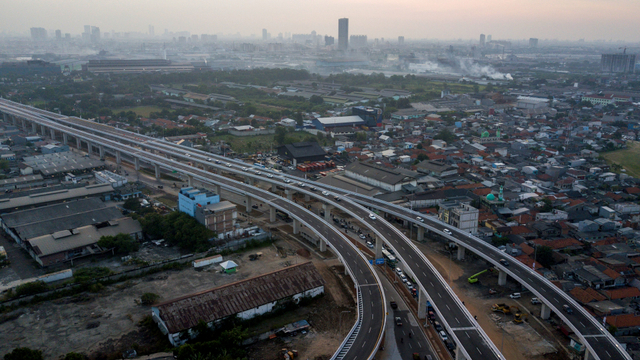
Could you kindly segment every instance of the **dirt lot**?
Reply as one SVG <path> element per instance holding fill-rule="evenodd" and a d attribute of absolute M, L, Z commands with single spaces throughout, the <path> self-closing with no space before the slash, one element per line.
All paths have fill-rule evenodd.
<path fill-rule="evenodd" d="M 56 358 L 71 351 L 91 354 L 95 358 L 106 358 L 106 354 L 117 352 L 136 346 L 142 347 L 149 342 L 165 341 L 157 336 L 154 326 L 137 326 L 150 312 L 150 308 L 135 303 L 146 292 L 160 294 L 161 301 L 219 286 L 283 268 L 283 264 L 308 261 L 300 256 L 289 256 L 285 259 L 278 255 L 275 246 L 259 249 L 263 254 L 261 259 L 253 262 L 248 260 L 248 254 L 234 255 L 227 257 L 240 265 L 236 274 L 221 274 L 216 266 L 199 272 L 191 268 L 181 271 L 169 271 L 107 287 L 99 293 L 88 293 L 72 298 L 65 298 L 21 309 L 0 317 L 0 357 L 19 345 L 42 350 L 46 359 Z M 313 259 L 315 265 L 325 278 L 327 295 L 307 309 L 300 309 L 299 317 L 293 317 L 291 321 L 309 319 L 314 326 L 313 330 L 304 336 L 284 340 L 291 343 L 308 358 L 333 353 L 355 319 L 355 313 L 347 313 L 342 318 L 343 325 L 339 330 L 335 325 L 340 322 L 338 309 L 352 310 L 353 300 L 345 286 L 338 279 L 340 268 L 333 260 L 324 261 Z M 276 244 L 290 254 L 300 248 L 296 242 L 280 240 Z M 253 358 L 267 359 L 276 352 L 263 354 Z"/>
<path fill-rule="evenodd" d="M 548 328 L 543 326 L 530 316 L 525 324 L 513 324 L 513 314 L 503 317 L 503 313 L 492 313 L 490 307 L 496 303 L 503 303 L 523 309 L 528 308 L 534 315 L 539 316 L 540 305 L 530 305 L 531 296 L 525 293 L 517 302 L 507 297 L 513 292 L 522 290 L 517 283 L 510 281 L 503 287 L 497 286 L 497 274 L 485 273 L 479 277 L 480 281 L 475 284 L 469 284 L 466 278 L 489 267 L 483 260 L 470 258 L 467 251 L 467 258 L 463 263 L 456 260 L 451 261 L 449 255 L 442 250 L 444 247 L 441 243 L 429 242 L 425 244 L 416 243 L 418 247 L 434 265 L 447 281 L 451 277 L 450 284 L 458 296 L 465 304 L 472 315 L 476 315 L 478 323 L 493 342 L 503 353 L 507 359 L 527 360 L 532 359 L 555 359 L 558 346 L 556 337 L 557 333 L 550 332 Z M 489 288 L 494 288 L 500 292 L 495 295 L 488 295 Z"/>

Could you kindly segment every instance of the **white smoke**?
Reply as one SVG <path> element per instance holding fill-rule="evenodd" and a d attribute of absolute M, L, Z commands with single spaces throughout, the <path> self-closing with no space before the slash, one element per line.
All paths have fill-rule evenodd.
<path fill-rule="evenodd" d="M 458 67 L 454 68 L 434 62 L 428 61 L 422 64 L 410 64 L 409 69 L 418 72 L 426 72 L 442 74 L 461 75 L 466 75 L 476 77 L 484 77 L 496 80 L 513 80 L 513 77 L 508 73 L 502 73 L 496 70 L 491 65 L 480 65 L 472 59 L 466 58 L 456 58 Z"/>

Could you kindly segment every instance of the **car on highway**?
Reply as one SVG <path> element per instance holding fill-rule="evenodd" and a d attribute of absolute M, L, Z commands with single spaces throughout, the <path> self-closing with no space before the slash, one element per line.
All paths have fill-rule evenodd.
<path fill-rule="evenodd" d="M 422 222 L 424 222 L 424 219 L 422 217 L 418 216 L 417 218 L 416 216 L 416 220 Z"/>
<path fill-rule="evenodd" d="M 248 171 L 248 168 L 247 167 L 243 167 L 242 170 L 242 171 L 246 171 L 244 172 Z"/>
<path fill-rule="evenodd" d="M 207 158 L 207 161 L 212 162 L 213 160 L 211 158 Z"/>
<path fill-rule="evenodd" d="M 374 247 L 374 244 L 372 242 L 368 241 L 367 240 L 366 245 L 367 247 L 371 249 L 375 248 Z"/>
<path fill-rule="evenodd" d="M 521 293 L 513 293 L 508 296 L 512 299 L 517 299 L 521 298 Z"/>
<path fill-rule="evenodd" d="M 563 305 L 563 310 L 568 314 L 572 314 L 573 312 L 572 308 L 567 304 Z"/>
<path fill-rule="evenodd" d="M 290 180 L 286 178 L 284 180 L 285 183 L 291 183 L 291 180 Z"/>
<path fill-rule="evenodd" d="M 401 274 L 399 275 L 403 283 L 406 283 L 408 281 L 406 276 L 405 274 Z"/>
<path fill-rule="evenodd" d="M 449 235 L 452 235 L 452 232 L 450 230 L 446 229 L 444 229 L 443 232 Z"/>
<path fill-rule="evenodd" d="M 312 191 L 316 191 L 318 189 L 312 186 L 311 188 L 310 186 L 310 190 Z"/>
<path fill-rule="evenodd" d="M 366 237 L 364 234 L 359 234 L 359 238 L 363 240 L 367 238 Z"/>
<path fill-rule="evenodd" d="M 442 340 L 443 341 L 447 341 L 448 339 L 447 333 L 443 330 L 438 333 L 439 335 Z"/>
<path fill-rule="evenodd" d="M 368 217 L 372 220 L 376 220 L 376 216 L 372 213 L 369 213 Z"/>
<path fill-rule="evenodd" d="M 185 156 L 190 157 L 192 156 L 188 153 L 185 153 Z"/>
<path fill-rule="evenodd" d="M 217 164 L 221 164 L 221 161 L 217 160 L 215 160 L 216 165 Z"/>
<path fill-rule="evenodd" d="M 391 308 L 393 309 L 397 309 L 398 307 L 397 303 L 395 301 L 391 301 L 390 304 Z"/>
<path fill-rule="evenodd" d="M 331 194 L 327 191 L 322 191 L 322 195 L 327 196 L 328 196 Z"/>
<path fill-rule="evenodd" d="M 413 284 L 411 282 L 407 280 L 406 285 L 409 289 L 413 287 Z"/>
<path fill-rule="evenodd" d="M 261 175 L 263 174 L 259 171 L 255 171 L 255 173 L 254 171 L 255 175 Z"/>
<path fill-rule="evenodd" d="M 395 269 L 396 272 L 399 276 L 403 274 L 403 272 L 401 268 L 397 267 Z"/>
<path fill-rule="evenodd" d="M 541 304 L 541 302 L 537 297 L 533 297 L 531 300 L 531 304 L 536 305 Z"/>
<path fill-rule="evenodd" d="M 439 331 L 443 331 L 443 328 L 441 324 L 437 321 L 433 321 L 434 328 L 439 332 Z"/>
<path fill-rule="evenodd" d="M 298 182 L 298 186 L 301 187 L 305 187 L 305 184 L 302 182 Z"/>
<path fill-rule="evenodd" d="M 396 326 L 402 326 L 402 321 L 401 317 L 395 317 L 395 322 Z"/>
<path fill-rule="evenodd" d="M 334 198 L 335 201 L 340 201 L 341 200 L 340 197 L 336 196 Z"/>
<path fill-rule="evenodd" d="M 500 259 L 499 261 L 501 265 L 505 266 L 506 267 L 507 267 L 509 266 L 509 262 L 505 259 Z"/>
<path fill-rule="evenodd" d="M 271 174 L 267 174 L 268 179 L 269 178 L 273 178 L 273 175 Z"/>
<path fill-rule="evenodd" d="M 227 163 L 226 166 L 228 167 L 232 167 L 232 164 L 231 163 Z"/>

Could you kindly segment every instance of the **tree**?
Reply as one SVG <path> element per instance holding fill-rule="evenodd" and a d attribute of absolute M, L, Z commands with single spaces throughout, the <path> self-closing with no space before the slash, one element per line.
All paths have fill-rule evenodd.
<path fill-rule="evenodd" d="M 282 126 L 278 126 L 277 128 L 276 126 L 276 131 L 274 137 L 274 141 L 279 145 L 283 145 L 285 141 L 285 138 L 288 132 L 286 128 Z"/>
<path fill-rule="evenodd" d="M 64 360 L 85 360 L 85 356 L 82 354 L 74 352 L 70 352 L 65 355 Z"/>
<path fill-rule="evenodd" d="M 356 133 L 356 140 L 359 141 L 363 142 L 367 140 L 367 133 L 363 131 Z"/>
<path fill-rule="evenodd" d="M 298 112 L 294 115 L 294 119 L 296 120 L 298 126 L 303 126 L 303 118 L 302 113 Z"/>
<path fill-rule="evenodd" d="M 535 257 L 538 263 L 540 263 L 543 267 L 548 268 L 555 264 L 553 257 L 553 248 L 546 246 L 536 246 L 535 253 Z"/>
<path fill-rule="evenodd" d="M 448 143 L 453 141 L 457 138 L 456 137 L 452 132 L 447 129 L 442 129 L 435 137 L 434 135 L 434 139 L 446 141 Z"/>
<path fill-rule="evenodd" d="M 21 347 L 15 349 L 11 352 L 4 355 L 4 360 L 43 360 L 42 351 L 40 350 L 33 350 L 26 347 Z"/>
<path fill-rule="evenodd" d="M 157 301 L 160 297 L 160 296 L 154 293 L 144 293 L 141 297 L 141 304 L 147 306 L 152 305 L 157 302 Z"/>
<path fill-rule="evenodd" d="M 115 253 L 120 254 L 127 254 L 131 252 L 139 251 L 139 245 L 138 241 L 128 234 L 121 233 L 114 236 L 103 236 L 99 239 L 98 244 L 100 247 L 108 249 L 114 249 Z"/>
<path fill-rule="evenodd" d="M 309 100 L 310 102 L 311 103 L 315 105 L 320 105 L 324 103 L 324 99 L 320 96 L 316 95 L 312 95 Z"/>
<path fill-rule="evenodd" d="M 417 144 L 417 149 L 423 149 L 423 146 L 421 142 Z"/>

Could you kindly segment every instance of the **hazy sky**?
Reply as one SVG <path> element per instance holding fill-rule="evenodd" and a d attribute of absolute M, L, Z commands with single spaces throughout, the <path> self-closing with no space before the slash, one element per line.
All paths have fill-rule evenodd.
<path fill-rule="evenodd" d="M 99 26 L 102 31 L 134 31 L 147 33 L 148 25 L 154 25 L 156 35 L 163 33 L 165 28 L 171 31 L 189 31 L 196 34 L 234 33 L 239 32 L 244 36 L 254 34 L 259 35 L 264 27 L 275 37 L 279 32 L 308 33 L 315 29 L 318 34 L 337 36 L 339 18 L 347 16 L 350 20 L 349 35 L 366 34 L 371 39 L 378 37 L 393 38 L 402 35 L 408 38 L 475 39 L 482 33 L 493 35 L 493 39 L 553 38 L 573 40 L 583 38 L 587 40 L 608 39 L 640 42 L 640 0 L 360 0 L 118 0 L 0 0 L 0 31 L 27 32 L 30 27 L 42 27 L 77 34 L 81 33 L 83 25 Z"/>

